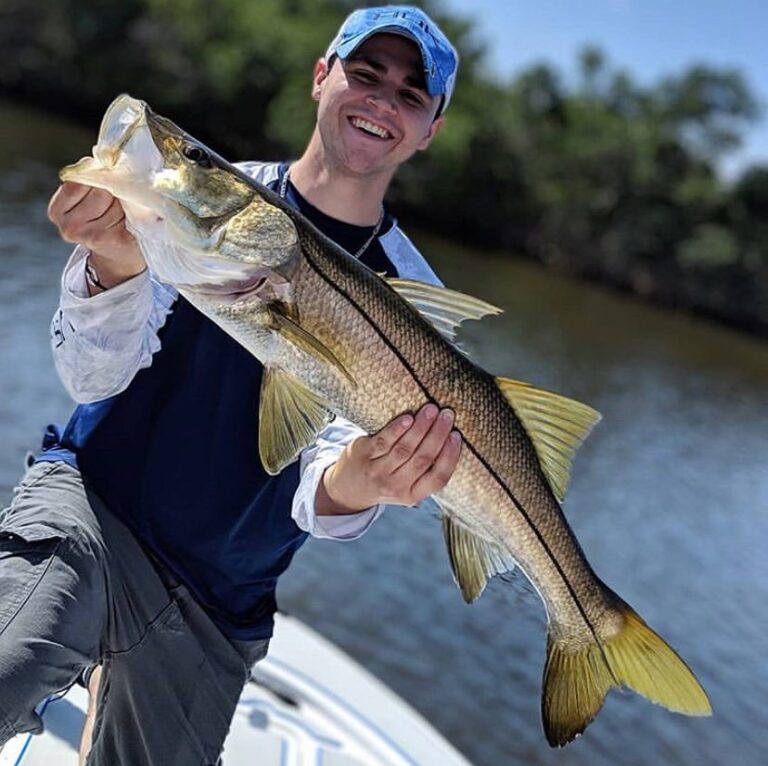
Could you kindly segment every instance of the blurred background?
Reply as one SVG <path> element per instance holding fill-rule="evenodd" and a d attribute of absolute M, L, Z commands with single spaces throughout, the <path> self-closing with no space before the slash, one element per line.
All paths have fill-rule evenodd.
<path fill-rule="evenodd" d="M 597 572 L 677 648 L 708 689 L 716 715 L 708 721 L 680 718 L 630 694 L 612 694 L 586 736 L 562 751 L 550 751 L 541 732 L 538 709 L 545 646 L 543 609 L 522 578 L 493 583 L 477 604 L 467 608 L 452 582 L 439 525 L 428 513 L 392 509 L 364 539 L 352 544 L 308 543 L 278 590 L 281 605 L 338 643 L 426 716 L 478 766 L 517 764 L 760 764 L 768 762 L 764 628 L 768 621 L 768 346 L 768 101 L 767 4 L 742 0 L 690 4 L 635 0 L 549 1 L 438 0 L 418 3 L 439 21 L 463 56 L 457 88 L 444 130 L 432 146 L 399 173 L 388 204 L 448 285 L 498 304 L 506 313 L 466 329 L 463 342 L 486 369 L 562 392 L 596 406 L 605 419 L 579 453 L 565 511 Z M 104 108 L 122 90 L 143 99 L 230 159 L 282 159 L 299 155 L 313 126 L 314 104 L 309 97 L 311 70 L 349 9 L 368 4 L 326 0 L 46 0 L 0 0 L 0 494 L 5 503 L 46 423 L 65 420 L 72 406 L 53 370 L 47 337 L 67 248 L 44 216 L 59 167 L 89 152 Z"/>

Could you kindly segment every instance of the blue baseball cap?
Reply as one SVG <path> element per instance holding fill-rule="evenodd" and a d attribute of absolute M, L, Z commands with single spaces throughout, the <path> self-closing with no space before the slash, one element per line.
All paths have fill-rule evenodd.
<path fill-rule="evenodd" d="M 336 54 L 343 61 L 371 36 L 381 33 L 399 34 L 413 40 L 419 47 L 423 59 L 426 90 L 430 96 L 444 96 L 438 114 L 445 112 L 453 92 L 458 65 L 458 53 L 444 34 L 425 12 L 416 7 L 404 5 L 391 5 L 379 7 L 359 9 L 347 17 L 326 52 L 327 61 Z"/>

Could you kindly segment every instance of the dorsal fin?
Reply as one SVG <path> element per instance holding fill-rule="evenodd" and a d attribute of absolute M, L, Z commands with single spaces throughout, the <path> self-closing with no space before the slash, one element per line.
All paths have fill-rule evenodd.
<path fill-rule="evenodd" d="M 495 575 L 514 570 L 515 561 L 499 547 L 480 538 L 451 518 L 444 510 L 442 519 L 444 535 L 455 582 L 459 587 L 466 602 L 471 603 L 481 595 L 488 581 Z"/>
<path fill-rule="evenodd" d="M 386 282 L 411 304 L 449 341 L 453 341 L 459 326 L 467 319 L 479 319 L 487 315 L 498 315 L 503 311 L 491 304 L 460 292 L 414 280 L 395 278 L 385 278 Z"/>
<path fill-rule="evenodd" d="M 579 402 L 535 387 L 529 384 L 503 378 L 496 378 L 497 384 L 523 424 L 536 450 L 543 471 L 555 495 L 561 503 L 565 496 L 570 477 L 571 463 L 576 450 L 601 418 L 600 414 L 592 408 Z"/>

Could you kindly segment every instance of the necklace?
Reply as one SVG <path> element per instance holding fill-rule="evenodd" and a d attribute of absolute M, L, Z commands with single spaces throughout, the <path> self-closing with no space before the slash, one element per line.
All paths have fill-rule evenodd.
<path fill-rule="evenodd" d="M 380 216 L 370 236 L 353 256 L 355 259 L 359 259 L 369 248 L 377 236 L 383 224 L 385 217 L 385 212 L 382 205 Z M 280 184 L 278 193 L 280 198 L 285 200 L 290 173 L 290 167 L 288 167 L 283 175 Z"/>

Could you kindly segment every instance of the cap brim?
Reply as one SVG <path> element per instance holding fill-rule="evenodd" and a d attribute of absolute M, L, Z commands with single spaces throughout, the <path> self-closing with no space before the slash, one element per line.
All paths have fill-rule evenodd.
<path fill-rule="evenodd" d="M 445 96 L 445 84 L 430 52 L 419 38 L 407 28 L 397 25 L 388 25 L 364 32 L 350 38 L 336 47 L 334 53 L 342 59 L 347 59 L 364 41 L 377 34 L 389 33 L 399 35 L 415 43 L 419 49 L 421 54 L 427 93 L 431 96 Z M 429 72 L 434 70 L 437 75 L 430 76 Z"/>

